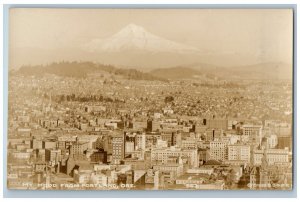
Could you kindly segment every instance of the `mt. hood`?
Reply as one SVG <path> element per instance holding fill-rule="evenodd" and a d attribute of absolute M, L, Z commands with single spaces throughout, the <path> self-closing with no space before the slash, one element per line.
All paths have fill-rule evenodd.
<path fill-rule="evenodd" d="M 99 52 L 99 53 L 103 52 L 110 53 L 128 51 L 144 51 L 152 53 L 164 52 L 165 53 L 190 54 L 196 54 L 201 51 L 197 48 L 183 44 L 171 41 L 155 35 L 149 32 L 142 27 L 138 26 L 134 24 L 129 24 L 118 32 L 110 37 L 103 39 L 97 38 L 92 40 L 86 44 L 84 44 L 84 49 L 87 51 L 96 53 Z"/>

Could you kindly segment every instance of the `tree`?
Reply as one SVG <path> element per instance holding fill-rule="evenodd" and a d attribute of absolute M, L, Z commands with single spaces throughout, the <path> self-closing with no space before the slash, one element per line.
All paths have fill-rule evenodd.
<path fill-rule="evenodd" d="M 165 101 L 166 103 L 174 101 L 174 97 L 172 96 L 167 96 L 166 98 L 165 96 Z"/>

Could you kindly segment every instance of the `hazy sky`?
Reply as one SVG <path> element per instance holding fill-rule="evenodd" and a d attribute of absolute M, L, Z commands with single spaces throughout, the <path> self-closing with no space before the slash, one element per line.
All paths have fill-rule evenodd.
<path fill-rule="evenodd" d="M 150 32 L 167 39 L 193 46 L 216 55 L 228 55 L 245 58 L 246 63 L 253 64 L 261 62 L 276 61 L 288 63 L 292 64 L 292 37 L 293 31 L 292 10 L 284 9 L 235 9 L 231 10 L 227 9 L 27 9 L 18 9 L 10 9 L 9 60 L 10 67 L 17 68 L 23 64 L 31 64 L 46 63 L 55 60 L 84 60 L 88 59 L 88 53 L 83 52 L 82 45 L 89 42 L 95 38 L 103 38 L 108 37 L 117 32 L 128 24 L 133 23 L 143 27 Z"/>

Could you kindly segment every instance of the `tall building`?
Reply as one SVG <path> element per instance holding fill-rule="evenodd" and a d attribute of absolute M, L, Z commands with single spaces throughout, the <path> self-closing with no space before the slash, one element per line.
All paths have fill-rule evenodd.
<path fill-rule="evenodd" d="M 145 150 L 146 146 L 146 135 L 144 134 L 138 134 L 135 136 L 136 140 L 135 138 L 136 146 L 137 151 L 138 149 Z"/>
<path fill-rule="evenodd" d="M 220 160 L 222 161 L 227 160 L 228 153 L 227 155 L 228 149 L 228 144 L 227 142 L 219 141 L 214 141 L 210 142 L 210 159 L 215 160 Z"/>
<path fill-rule="evenodd" d="M 136 143 L 136 140 L 135 136 L 136 134 L 125 133 L 124 135 L 125 141 L 125 156 L 127 153 L 134 152 Z"/>
<path fill-rule="evenodd" d="M 83 143 L 78 142 L 74 143 L 74 144 L 70 146 L 70 155 L 73 157 L 71 158 L 78 159 L 84 159 L 85 155 L 84 153 L 88 148 L 88 143 Z"/>
<path fill-rule="evenodd" d="M 248 137 L 248 139 L 250 143 L 255 143 L 253 144 L 259 145 L 261 144 L 262 134 L 262 127 L 261 125 L 257 125 L 247 124 L 248 125 L 243 125 L 242 130 L 243 135 Z"/>
<path fill-rule="evenodd" d="M 125 134 L 120 134 L 116 135 L 113 135 L 112 138 L 112 164 L 120 164 L 121 162 L 121 160 L 123 160 L 125 156 Z"/>
<path fill-rule="evenodd" d="M 250 163 L 250 146 L 248 145 L 234 144 L 236 145 L 229 145 L 228 148 L 228 160 L 231 161 L 244 161 Z"/>

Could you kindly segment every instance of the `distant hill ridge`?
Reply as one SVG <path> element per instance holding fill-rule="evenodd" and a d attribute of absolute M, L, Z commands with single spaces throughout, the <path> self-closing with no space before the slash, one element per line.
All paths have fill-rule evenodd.
<path fill-rule="evenodd" d="M 137 70 L 139 67 L 130 69 L 126 68 L 119 68 L 115 66 L 89 62 L 64 62 L 55 62 L 48 65 L 23 66 L 18 70 L 12 73 L 14 74 L 29 75 L 42 75 L 47 73 L 61 76 L 83 78 L 91 74 L 102 71 L 115 75 L 118 75 L 126 79 L 139 80 L 164 81 L 182 79 L 212 79 L 216 78 L 231 79 L 231 78 L 238 79 L 285 79 L 292 80 L 292 65 L 281 63 L 264 63 L 253 65 L 226 67 L 220 67 L 207 64 L 198 63 L 187 65 L 154 69 L 147 73 Z"/>
<path fill-rule="evenodd" d="M 191 78 L 194 76 L 203 74 L 199 71 L 188 67 L 184 67 L 176 66 L 178 67 L 165 68 L 161 68 L 152 70 L 150 73 L 151 74 L 154 76 L 171 79 L 180 79 L 187 78 Z"/>
<path fill-rule="evenodd" d="M 261 63 L 252 65 L 236 66 L 226 67 L 210 65 L 211 64 L 198 63 L 187 65 L 165 68 L 155 69 L 149 72 L 154 76 L 160 77 L 168 79 L 179 79 L 198 78 L 203 77 L 212 79 L 214 78 L 233 79 L 256 79 L 260 80 L 271 79 L 285 79 L 292 80 L 292 75 L 293 67 L 292 65 L 280 62 L 271 62 L 267 63 Z"/>
<path fill-rule="evenodd" d="M 114 66 L 110 65 L 97 64 L 92 62 L 55 62 L 48 65 L 24 66 L 23 66 L 18 70 L 13 73 L 23 75 L 36 75 L 53 74 L 58 76 L 82 78 L 87 77 L 88 74 L 94 73 L 98 71 L 104 71 L 116 75 L 120 75 L 127 79 L 138 80 L 150 80 L 165 81 L 167 80 L 150 74 L 139 71 L 135 69 L 126 69 L 118 68 Z"/>

